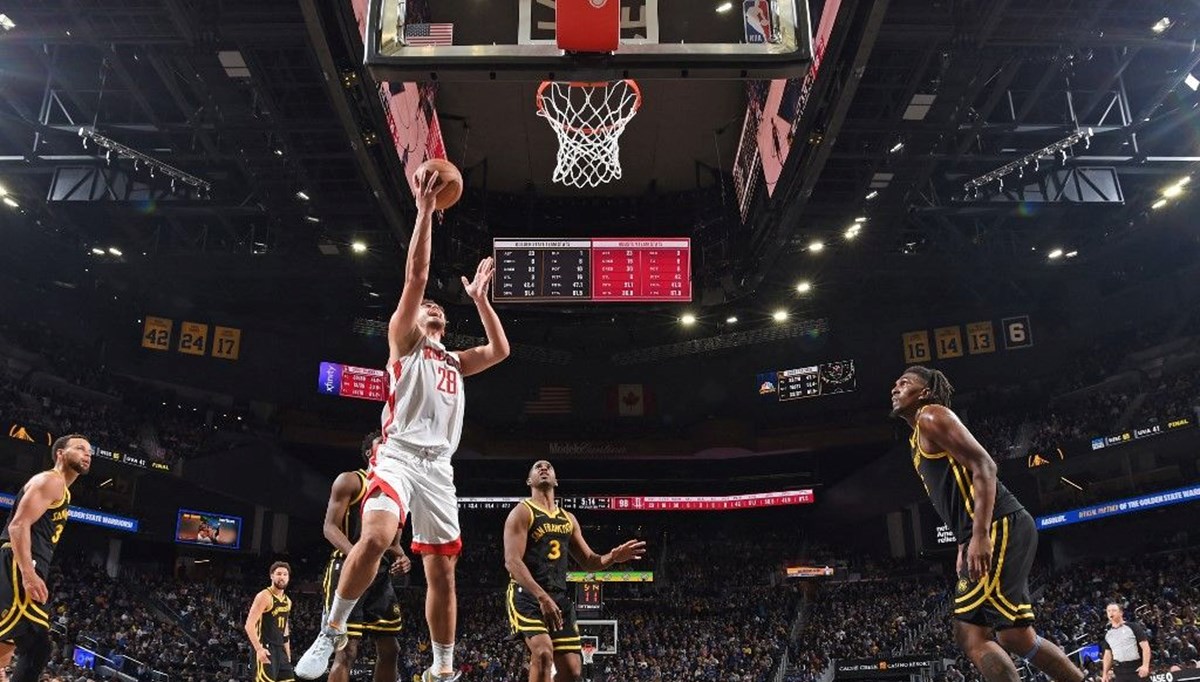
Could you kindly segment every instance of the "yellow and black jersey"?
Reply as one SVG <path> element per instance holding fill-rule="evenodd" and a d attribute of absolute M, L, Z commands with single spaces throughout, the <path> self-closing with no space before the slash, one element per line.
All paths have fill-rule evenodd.
<path fill-rule="evenodd" d="M 268 588 L 265 592 L 271 600 L 270 607 L 262 613 L 259 623 L 259 634 L 261 642 L 265 645 L 272 644 L 282 646 L 285 642 L 285 637 L 292 604 L 290 598 L 284 594 L 276 596 Z"/>
<path fill-rule="evenodd" d="M 531 512 L 531 517 L 523 560 L 535 581 L 548 593 L 560 595 L 567 592 L 566 582 L 570 541 L 574 528 L 571 518 L 564 509 L 558 508 L 553 511 L 548 511 L 541 508 L 529 499 L 522 501 Z"/>
<path fill-rule="evenodd" d="M 368 489 L 367 478 L 367 471 L 358 470 L 354 472 L 358 478 L 359 487 L 357 493 L 352 497 L 340 522 L 340 528 L 352 544 L 359 539 L 362 527 L 362 506 Z M 345 554 L 335 548 L 333 552 L 333 558 L 344 558 Z"/>
<path fill-rule="evenodd" d="M 926 453 L 921 449 L 919 437 L 920 410 L 910 440 L 913 464 L 936 511 L 953 533 L 958 543 L 968 543 L 973 533 L 973 519 L 975 504 L 974 489 L 970 471 L 946 452 Z M 998 479 L 991 522 L 1023 509 L 1020 503 Z"/>
<path fill-rule="evenodd" d="M 65 489 L 63 497 L 51 505 L 30 527 L 31 541 L 31 553 L 35 563 L 36 572 L 44 579 L 48 574 L 55 548 L 63 533 L 68 518 L 71 494 L 69 489 Z M 0 546 L 7 548 L 12 545 L 8 527 L 26 492 L 25 486 L 17 494 L 3 529 L 0 533 Z M 53 475 L 62 475 L 52 470 Z"/>

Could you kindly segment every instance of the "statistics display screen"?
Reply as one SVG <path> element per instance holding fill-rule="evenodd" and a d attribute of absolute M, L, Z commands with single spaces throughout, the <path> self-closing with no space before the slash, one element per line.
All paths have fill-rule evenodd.
<path fill-rule="evenodd" d="M 239 549 L 242 524 L 242 518 L 230 515 L 184 509 L 179 509 L 177 521 L 176 542 L 180 543 L 230 549 Z"/>
<path fill-rule="evenodd" d="M 854 360 L 840 360 L 816 365 L 758 373 L 757 378 L 757 389 L 761 398 L 782 402 L 855 391 L 857 387 Z"/>
<path fill-rule="evenodd" d="M 813 488 L 786 491 L 720 496 L 602 496 L 560 497 L 556 499 L 563 508 L 586 510 L 629 511 L 715 511 L 738 510 L 809 504 L 815 501 Z M 460 508 L 469 510 L 480 509 L 508 509 L 525 498 L 517 497 L 470 497 L 460 496 L 458 500 Z"/>
<path fill-rule="evenodd" d="M 382 370 L 366 368 L 331 362 L 322 362 L 319 369 L 318 390 L 321 394 L 381 402 L 385 400 L 388 383 L 387 373 Z"/>
<path fill-rule="evenodd" d="M 494 239 L 494 254 L 496 270 L 492 300 L 499 302 L 687 302 L 692 300 L 690 252 L 690 238 L 659 239 L 630 238 Z"/>

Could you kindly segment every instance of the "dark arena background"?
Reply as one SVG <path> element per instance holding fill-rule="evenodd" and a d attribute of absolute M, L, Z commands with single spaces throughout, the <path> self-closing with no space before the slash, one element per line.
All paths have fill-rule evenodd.
<path fill-rule="evenodd" d="M 984 679 L 953 641 L 956 539 L 935 512 L 914 470 L 907 423 L 889 417 L 891 387 L 910 364 L 941 369 L 957 387 L 953 409 L 996 462 L 999 478 L 1038 522 L 1039 540 L 1029 583 L 1037 630 L 1099 682 L 1110 601 L 1148 633 L 1151 682 L 1200 680 L 1200 187 L 1200 5 L 1190 0 L 622 0 L 617 61 L 556 52 L 554 2 L 450 0 L 7 0 L 0 8 L 0 502 L 7 510 L 27 479 L 48 467 L 54 438 L 78 431 L 93 447 L 91 470 L 71 486 L 71 513 L 48 576 L 52 656 L 40 680 L 257 681 L 244 621 L 275 560 L 291 563 L 291 655 L 296 660 L 318 632 L 328 552 L 321 525 L 334 476 L 361 466 L 360 441 L 380 425 L 389 320 L 401 291 L 416 212 L 409 179 L 425 158 L 445 157 L 463 171 L 463 199 L 434 218 L 427 295 L 446 308 L 448 348 L 477 346 L 486 334 L 461 281 L 486 256 L 498 259 L 491 298 L 512 342 L 509 359 L 466 383 L 466 421 L 454 463 L 464 549 L 457 566 L 458 623 L 454 665 L 468 682 L 529 680 L 529 650 L 509 632 L 502 527 L 537 459 L 555 464 L 559 496 L 598 553 L 634 537 L 648 542 L 644 559 L 569 577 L 594 682 L 815 682 Z M 548 68 L 529 57 L 539 49 L 562 80 L 639 79 L 641 106 L 619 137 L 620 178 L 581 190 L 552 181 L 559 141 L 534 104 Z M 394 578 L 404 622 L 396 674 L 373 678 L 419 682 L 431 659 L 423 567 L 415 555 L 412 573 Z M 404 26 L 399 58 L 446 63 L 384 62 L 369 36 Z M 772 49 L 792 39 L 796 61 L 719 55 Z M 364 643 L 350 679 L 372 680 L 375 647 Z M 1014 656 L 1021 681 L 1050 679 Z"/>

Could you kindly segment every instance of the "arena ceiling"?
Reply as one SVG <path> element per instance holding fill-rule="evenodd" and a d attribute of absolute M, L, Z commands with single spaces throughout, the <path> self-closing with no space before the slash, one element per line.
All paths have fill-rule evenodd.
<path fill-rule="evenodd" d="M 1197 6 L 1185 0 L 841 0 L 837 42 L 819 71 L 819 100 L 801 119 L 779 189 L 741 221 L 728 177 L 746 95 L 743 83 L 655 84 L 648 90 L 673 106 L 645 110 L 625 145 L 631 176 L 612 201 L 575 199 L 537 187 L 554 142 L 539 121 L 495 114 L 492 105 L 520 110 L 530 88 L 444 87 L 439 99 L 450 153 L 472 168 L 489 158 L 489 180 L 438 228 L 436 295 L 454 301 L 458 273 L 472 267 L 500 230 L 549 233 L 585 214 L 625 233 L 688 231 L 696 244 L 697 310 L 723 320 L 726 312 L 785 301 L 815 315 L 836 307 L 881 308 L 911 296 L 933 278 L 960 283 L 945 295 L 980 304 L 1022 294 L 1052 266 L 1077 267 L 1103 260 L 1153 222 L 1161 191 L 1200 163 L 1196 79 L 1200 75 Z M 212 1 L 184 0 L 16 0 L 4 8 L 14 27 L 0 34 L 0 182 L 25 213 L 1 210 L 4 220 L 33 220 L 85 254 L 97 249 L 95 268 L 143 300 L 167 295 L 238 314 L 271 310 L 278 315 L 382 314 L 399 288 L 399 260 L 411 218 L 397 154 L 384 143 L 387 125 L 351 42 L 349 9 L 309 0 Z M 82 144 L 79 128 L 91 129 L 212 185 L 198 194 Z M 1087 128 L 1094 134 L 1060 161 L 1043 162 L 969 193 L 965 183 Z M 645 324 L 640 308 L 571 311 L 607 324 Z M 561 323 L 560 311 L 519 314 L 530 326 Z M 800 278 L 814 281 L 816 294 L 797 300 L 793 289 Z M 858 216 L 868 219 L 853 242 L 843 235 Z M 659 309 L 654 320 L 673 321 L 676 309 Z M 370 246 L 366 255 L 350 252 L 354 239 Z"/>

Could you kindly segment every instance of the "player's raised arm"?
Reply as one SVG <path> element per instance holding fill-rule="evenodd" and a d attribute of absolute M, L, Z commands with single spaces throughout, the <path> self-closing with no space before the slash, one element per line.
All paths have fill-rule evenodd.
<path fill-rule="evenodd" d="M 973 524 L 972 537 L 967 549 L 966 559 L 969 576 L 972 580 L 977 580 L 987 573 L 991 562 L 992 549 L 989 536 L 997 490 L 997 466 L 992 458 L 952 411 L 940 405 L 929 405 L 918 416 L 921 435 L 927 439 L 934 451 L 945 451 L 970 472 L 974 495 Z"/>
<path fill-rule="evenodd" d="M 244 624 L 245 631 L 255 652 L 256 658 L 261 664 L 268 664 L 270 660 L 269 650 L 264 646 L 258 629 L 262 615 L 270 608 L 271 600 L 267 590 L 261 590 L 256 594 Z"/>
<path fill-rule="evenodd" d="M 352 499 L 358 491 L 359 483 L 359 476 L 353 472 L 343 472 L 335 480 L 332 486 L 323 525 L 323 535 L 334 548 L 346 555 L 351 551 L 353 544 L 345 534 L 340 525 L 340 520 L 345 517 Z"/>
<path fill-rule="evenodd" d="M 417 215 L 406 258 L 405 281 L 398 305 L 389 322 L 389 337 L 390 357 L 389 364 L 410 352 L 419 339 L 421 333 L 417 326 L 417 318 L 424 295 L 430 271 L 432 219 L 437 194 L 445 185 L 437 171 L 419 171 L 414 177 L 414 198 L 417 209 Z"/>
<path fill-rule="evenodd" d="M 507 358 L 510 352 L 509 344 L 501 322 L 489 300 L 488 293 L 495 267 L 493 258 L 487 257 L 480 261 L 473 280 L 468 281 L 466 277 L 462 277 L 464 289 L 474 302 L 484 327 L 487 340 L 486 344 L 459 353 L 463 376 L 469 376 L 481 372 L 497 364 Z"/>
<path fill-rule="evenodd" d="M 581 527 L 574 515 L 568 512 L 573 528 L 570 546 L 570 552 L 573 559 L 586 571 L 592 571 L 603 570 L 615 564 L 623 563 L 644 557 L 646 541 L 630 540 L 614 548 L 604 555 L 600 555 L 594 552 L 583 538 Z"/>
<path fill-rule="evenodd" d="M 37 575 L 32 554 L 31 527 L 36 521 L 43 516 L 52 504 L 64 497 L 66 489 L 66 482 L 62 476 L 49 472 L 45 472 L 35 476 L 28 482 L 23 496 L 8 526 L 8 531 L 15 560 L 27 593 L 35 602 L 44 603 L 48 600 L 48 589 L 41 577 Z"/>

